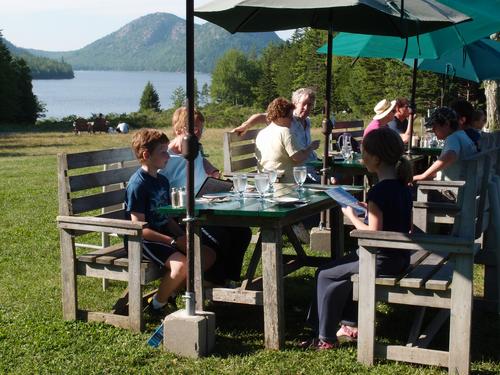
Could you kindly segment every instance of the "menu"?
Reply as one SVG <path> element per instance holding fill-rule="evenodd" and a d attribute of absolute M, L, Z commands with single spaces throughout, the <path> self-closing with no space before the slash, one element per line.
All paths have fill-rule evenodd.
<path fill-rule="evenodd" d="M 366 208 L 359 205 L 359 201 L 352 195 L 340 186 L 336 186 L 332 188 L 327 190 L 326 193 L 338 203 L 343 207 L 349 206 L 353 208 L 355 212 L 358 216 L 366 214 Z"/>

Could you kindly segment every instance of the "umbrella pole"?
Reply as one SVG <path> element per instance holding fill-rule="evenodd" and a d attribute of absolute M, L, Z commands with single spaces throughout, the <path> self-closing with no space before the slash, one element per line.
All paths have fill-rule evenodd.
<path fill-rule="evenodd" d="M 413 62 L 412 80 L 412 84 L 410 104 L 410 109 L 411 109 L 409 118 L 408 125 L 410 129 L 410 136 L 408 140 L 408 154 L 411 155 L 412 144 L 413 138 L 414 116 L 416 113 L 416 105 L 415 101 L 416 97 L 416 92 L 417 72 L 417 68 L 418 60 L 415 58 Z"/>
<path fill-rule="evenodd" d="M 327 63 L 325 103 L 324 112 L 324 118 L 322 122 L 322 132 L 325 137 L 323 159 L 323 164 L 321 182 L 324 185 L 328 184 L 329 160 L 329 146 L 330 136 L 332 132 L 333 125 L 330 118 L 331 108 L 332 64 L 332 54 L 333 28 L 331 22 L 328 32 Z M 320 228 L 324 228 L 327 227 L 327 216 L 325 211 L 321 212 Z"/>
<path fill-rule="evenodd" d="M 186 76 L 187 98 L 188 120 L 188 133 L 183 140 L 183 155 L 187 161 L 187 187 L 186 226 L 187 244 L 186 248 L 188 268 L 187 273 L 187 281 L 185 297 L 186 301 L 186 311 L 187 315 L 191 316 L 195 315 L 194 271 L 194 203 L 194 160 L 198 152 L 198 142 L 194 133 L 194 7 L 193 0 L 186 0 Z"/>
<path fill-rule="evenodd" d="M 445 86 L 446 84 L 446 74 L 443 74 L 442 77 L 441 95 L 440 102 L 440 106 L 443 107 L 444 105 Z"/>

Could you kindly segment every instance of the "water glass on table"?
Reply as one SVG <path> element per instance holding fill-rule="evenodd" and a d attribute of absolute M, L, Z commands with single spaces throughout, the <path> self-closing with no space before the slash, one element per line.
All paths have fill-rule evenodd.
<path fill-rule="evenodd" d="M 274 169 L 264 169 L 263 172 L 269 176 L 269 191 L 271 194 L 274 193 L 274 183 L 276 182 L 277 178 L 277 171 Z"/>
<path fill-rule="evenodd" d="M 241 200 L 243 200 L 243 193 L 246 191 L 248 178 L 246 174 L 242 173 L 238 173 L 234 175 L 233 179 L 233 183 L 234 191 L 238 193 L 240 201 Z"/>
<path fill-rule="evenodd" d="M 298 166 L 293 168 L 293 173 L 296 184 L 297 182 L 298 187 L 297 191 L 301 192 L 304 191 L 303 185 L 307 177 L 307 170 L 306 166 Z"/>
<path fill-rule="evenodd" d="M 254 180 L 255 186 L 260 196 L 260 201 L 263 202 L 264 198 L 264 194 L 268 191 L 270 183 L 269 176 L 267 173 L 260 173 L 255 176 Z"/>

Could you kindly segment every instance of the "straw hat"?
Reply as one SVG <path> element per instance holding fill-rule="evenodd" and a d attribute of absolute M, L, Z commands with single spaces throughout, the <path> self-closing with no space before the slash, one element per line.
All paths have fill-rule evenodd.
<path fill-rule="evenodd" d="M 374 108 L 374 112 L 377 114 L 373 117 L 373 120 L 378 120 L 383 118 L 389 114 L 395 107 L 396 103 L 396 100 L 392 100 L 390 103 L 387 99 L 382 99 L 384 100 L 379 101 Z"/>

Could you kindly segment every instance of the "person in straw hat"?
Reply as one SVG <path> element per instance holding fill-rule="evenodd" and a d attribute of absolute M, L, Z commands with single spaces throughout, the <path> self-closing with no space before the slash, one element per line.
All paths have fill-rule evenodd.
<path fill-rule="evenodd" d="M 389 122 L 394 119 L 396 100 L 388 101 L 387 99 L 383 99 L 378 102 L 374 108 L 375 115 L 373 119 L 365 129 L 363 134 L 363 138 L 369 133 L 374 130 L 379 128 L 386 127 Z"/>

